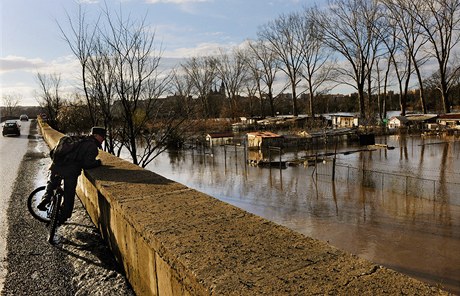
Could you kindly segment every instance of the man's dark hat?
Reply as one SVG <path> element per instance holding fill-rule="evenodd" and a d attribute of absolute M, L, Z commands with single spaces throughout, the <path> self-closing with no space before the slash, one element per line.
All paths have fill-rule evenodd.
<path fill-rule="evenodd" d="M 102 127 L 92 127 L 91 132 L 91 134 L 95 134 L 100 135 L 104 137 L 106 137 L 106 129 Z"/>

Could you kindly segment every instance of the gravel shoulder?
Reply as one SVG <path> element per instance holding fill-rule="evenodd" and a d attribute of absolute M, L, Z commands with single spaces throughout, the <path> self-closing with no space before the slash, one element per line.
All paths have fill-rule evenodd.
<path fill-rule="evenodd" d="M 50 161 L 48 154 L 49 149 L 37 131 L 36 124 L 32 122 L 30 131 L 28 151 L 21 164 L 7 212 L 8 218 L 8 229 L 6 265 L 8 269 L 2 295 L 135 295 L 110 251 L 102 239 L 77 197 L 73 214 L 69 222 L 58 229 L 59 243 L 54 246 L 47 243 L 47 230 L 46 226 L 33 218 L 27 210 L 26 201 L 29 193 L 36 187 L 46 182 L 47 171 Z"/>

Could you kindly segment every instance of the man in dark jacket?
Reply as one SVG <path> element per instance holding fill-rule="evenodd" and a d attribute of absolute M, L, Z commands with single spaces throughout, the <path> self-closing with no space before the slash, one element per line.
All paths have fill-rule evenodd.
<path fill-rule="evenodd" d="M 37 207 L 41 210 L 46 210 L 54 190 L 61 184 L 61 180 L 64 180 L 64 197 L 63 208 L 61 214 L 61 224 L 71 217 L 74 205 L 74 200 L 78 177 L 81 173 L 81 169 L 89 169 L 97 167 L 101 165 L 101 161 L 96 158 L 101 148 L 102 143 L 105 139 L 106 133 L 106 129 L 99 127 L 93 127 L 91 130 L 91 135 L 84 137 L 77 147 L 75 160 L 64 164 L 58 164 L 53 162 L 50 168 L 50 174 L 45 193 L 41 202 Z"/>

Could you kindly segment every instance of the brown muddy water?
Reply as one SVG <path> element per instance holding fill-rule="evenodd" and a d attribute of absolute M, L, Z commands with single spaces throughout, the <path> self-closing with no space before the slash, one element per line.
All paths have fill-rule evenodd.
<path fill-rule="evenodd" d="M 205 151 L 187 151 L 164 153 L 155 159 L 147 168 L 168 178 L 186 185 L 308 236 L 325 241 L 338 248 L 432 284 L 439 285 L 452 292 L 460 295 L 460 139 L 455 137 L 429 138 L 402 136 L 376 138 L 376 143 L 388 145 L 389 149 L 382 147 L 373 147 L 368 151 L 360 151 L 364 147 L 342 146 L 324 151 L 294 151 L 283 153 L 280 159 L 287 162 L 317 153 L 337 151 L 335 179 L 332 183 L 332 161 L 330 157 L 319 163 L 317 167 L 300 165 L 295 166 L 264 168 L 245 165 L 245 150 L 240 147 L 218 147 Z M 279 154 L 271 152 L 272 160 L 279 161 Z"/>

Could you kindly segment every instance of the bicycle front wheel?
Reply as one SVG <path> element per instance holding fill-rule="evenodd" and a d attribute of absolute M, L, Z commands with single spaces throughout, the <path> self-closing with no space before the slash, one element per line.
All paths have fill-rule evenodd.
<path fill-rule="evenodd" d="M 59 216 L 60 208 L 61 208 L 62 194 L 58 192 L 52 197 L 51 208 L 51 215 L 49 225 L 49 234 L 48 241 L 51 245 L 55 243 L 54 238 L 58 225 Z"/>
<path fill-rule="evenodd" d="M 27 206 L 30 213 L 34 218 L 42 222 L 48 223 L 50 220 L 48 211 L 42 211 L 37 208 L 37 207 L 41 201 L 43 196 L 45 193 L 46 186 L 40 186 L 30 193 L 30 194 L 27 200 Z"/>

